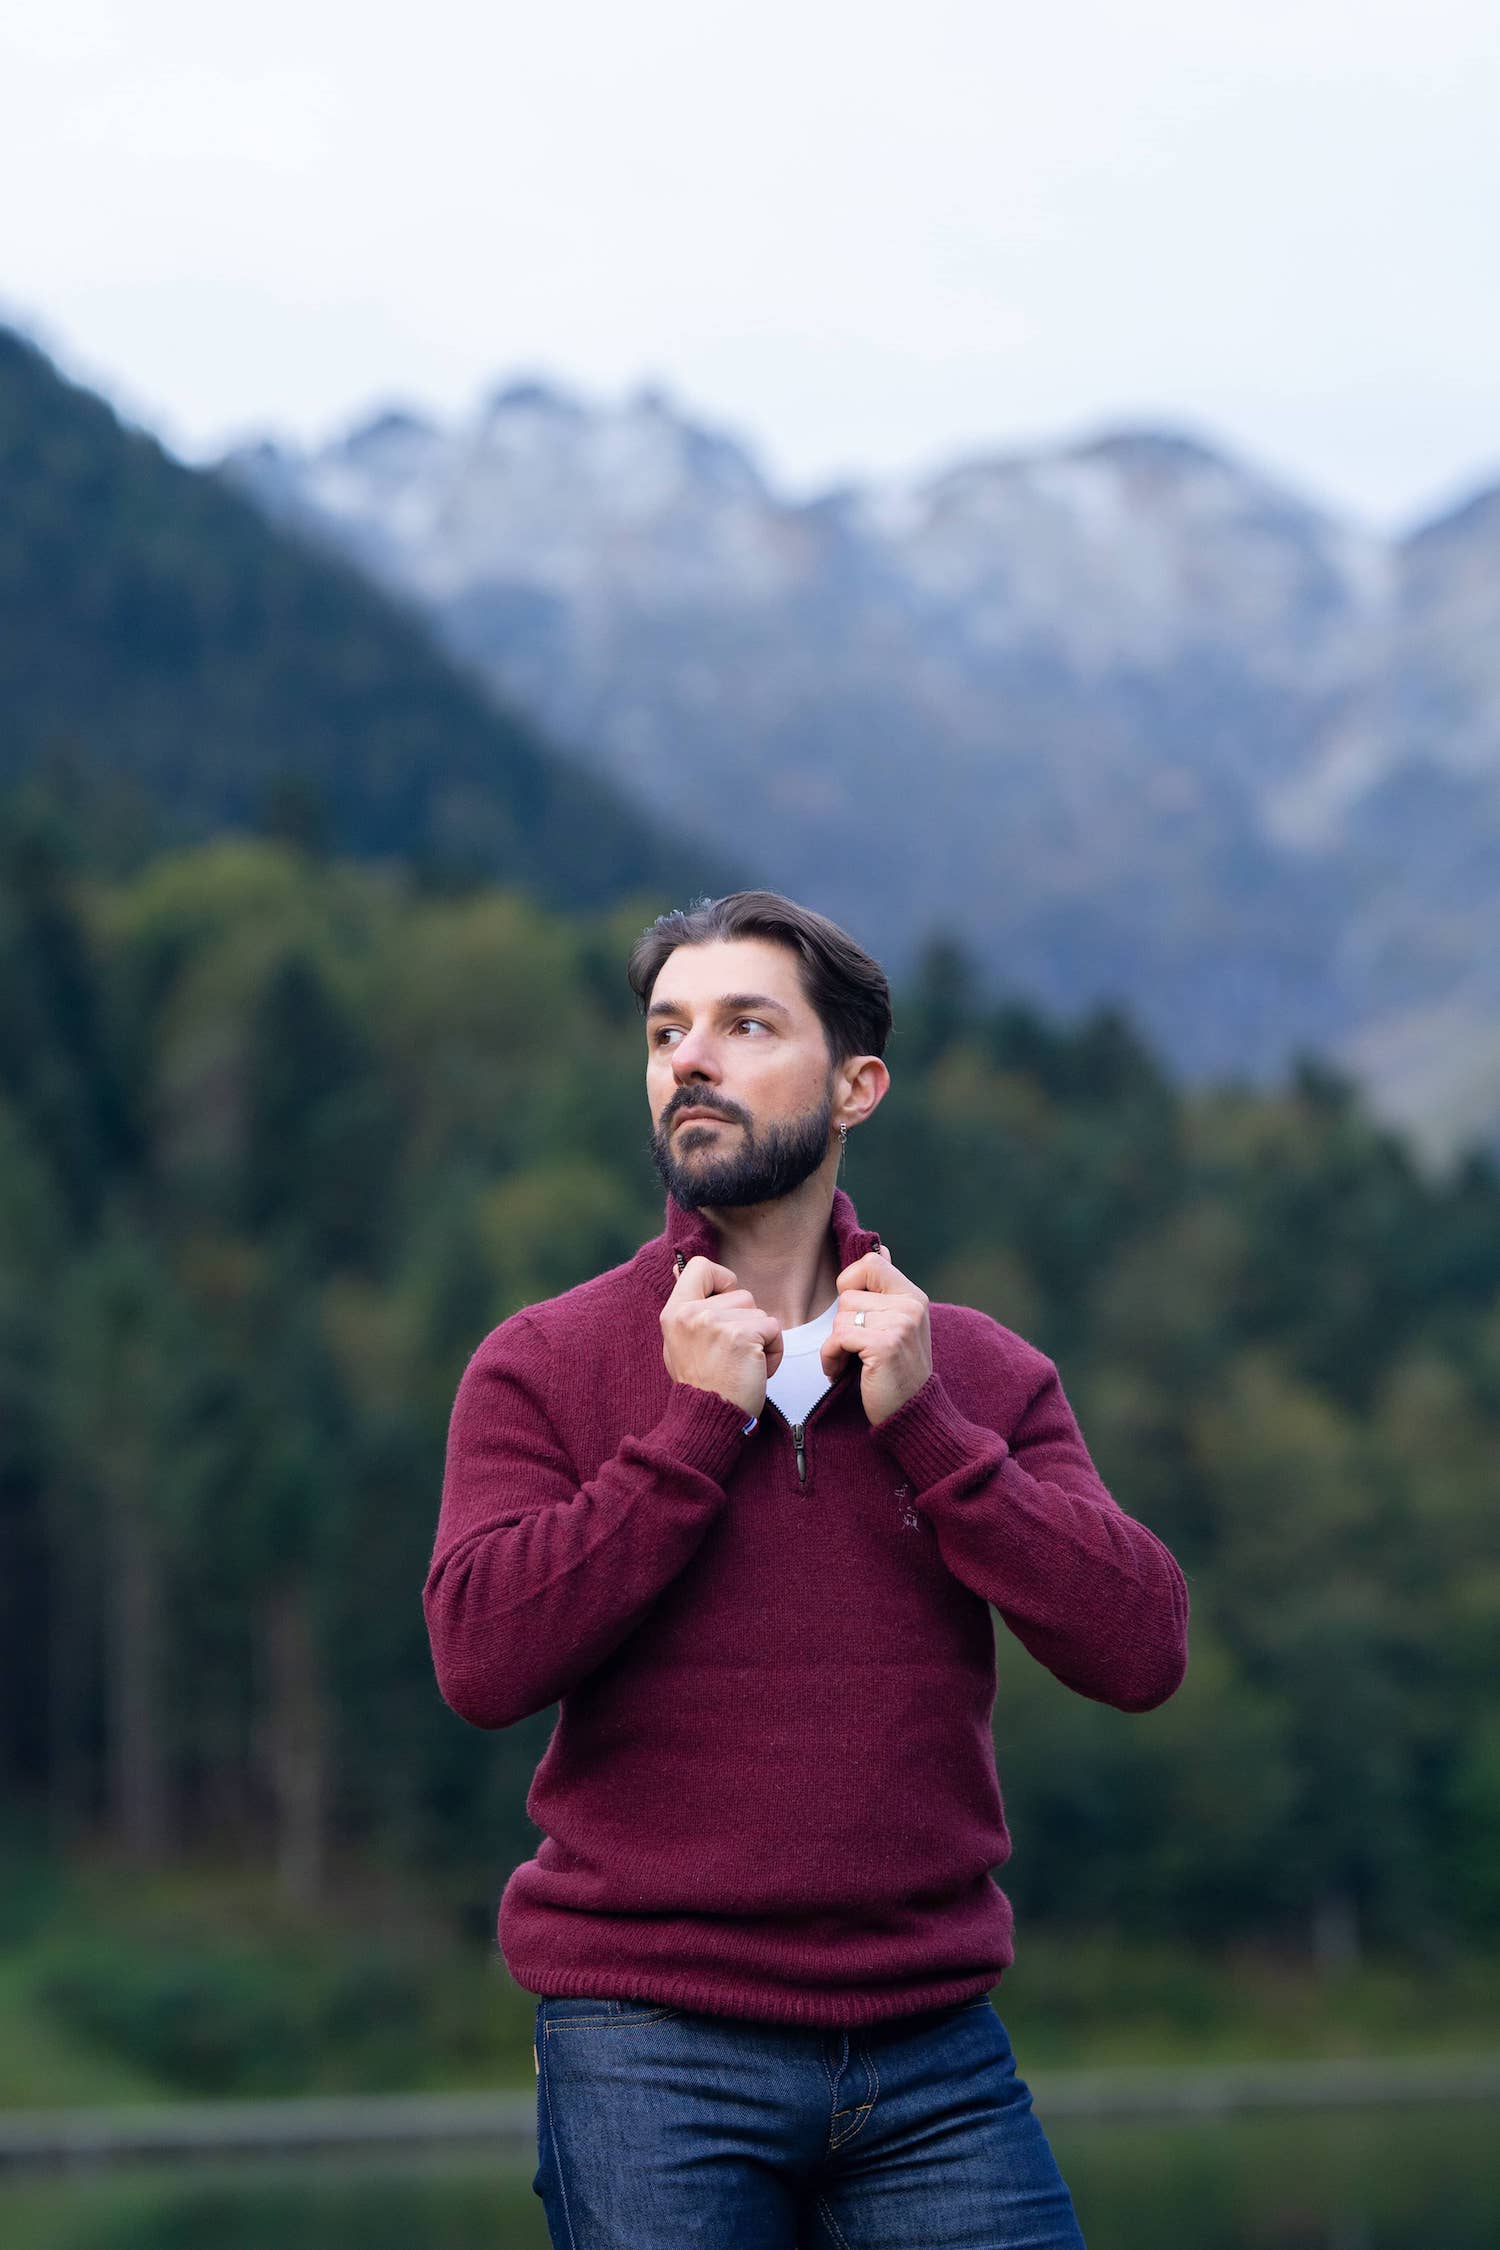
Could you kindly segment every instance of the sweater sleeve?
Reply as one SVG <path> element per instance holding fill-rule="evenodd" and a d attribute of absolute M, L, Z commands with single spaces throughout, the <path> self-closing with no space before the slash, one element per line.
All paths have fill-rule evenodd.
<path fill-rule="evenodd" d="M 724 1483 L 743 1443 L 744 1411 L 716 1393 L 675 1383 L 661 1418 L 645 1436 L 627 1436 L 590 1481 L 580 1484 L 546 1407 L 548 1344 L 521 1313 L 491 1332 L 464 1370 L 451 1416 L 438 1527 L 422 1601 L 438 1684 L 448 1705 L 476 1727 L 501 1728 L 546 1707 L 599 1666 L 642 1619 L 663 1589 L 691 1558 L 725 1500 Z"/>
<path fill-rule="evenodd" d="M 1126 1711 L 1146 1711 L 1170 1698 L 1186 1674 L 1189 1601 L 1183 1573 L 1162 1540 L 1120 1508 L 1100 1480 L 1052 1362 L 1026 1405 L 1009 1439 L 964 1417 L 936 1373 L 872 1433 L 910 1479 L 952 1574 L 999 1611 L 1006 1625 L 1044 1666 L 1076 1692 Z"/>

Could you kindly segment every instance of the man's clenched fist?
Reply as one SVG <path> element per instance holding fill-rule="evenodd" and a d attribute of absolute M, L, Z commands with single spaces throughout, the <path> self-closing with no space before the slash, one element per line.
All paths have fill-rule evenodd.
<path fill-rule="evenodd" d="M 882 1423 L 921 1388 L 932 1372 L 928 1297 L 895 1268 L 883 1246 L 845 1268 L 837 1277 L 838 1307 L 832 1332 L 822 1348 L 821 1362 L 832 1382 L 852 1355 L 861 1360 L 861 1398 L 869 1423 Z"/>
<path fill-rule="evenodd" d="M 767 1375 L 774 1371 L 782 1356 L 781 1325 L 773 1316 L 760 1310 L 749 1291 L 736 1287 L 735 1273 L 699 1254 L 688 1260 L 660 1314 L 666 1369 L 673 1380 L 714 1392 L 744 1408 L 747 1415 L 758 1416 L 764 1407 Z"/>

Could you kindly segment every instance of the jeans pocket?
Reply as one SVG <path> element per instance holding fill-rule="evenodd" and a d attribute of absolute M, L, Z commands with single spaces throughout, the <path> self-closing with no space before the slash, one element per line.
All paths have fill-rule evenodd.
<path fill-rule="evenodd" d="M 539 2027 L 547 2034 L 569 2028 L 622 2028 L 632 2024 L 653 2023 L 672 2019 L 684 2012 L 680 2009 L 648 1999 L 603 1997 L 586 1995 L 567 1995 L 540 1999 L 536 2016 Z"/>

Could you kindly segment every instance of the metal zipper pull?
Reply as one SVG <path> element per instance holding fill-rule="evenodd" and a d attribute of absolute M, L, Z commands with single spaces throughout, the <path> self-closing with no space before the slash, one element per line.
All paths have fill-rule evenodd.
<path fill-rule="evenodd" d="M 804 1433 L 806 1424 L 800 1422 L 792 1425 L 791 1430 L 795 1451 L 797 1473 L 799 1484 L 806 1484 L 806 1457 Z"/>

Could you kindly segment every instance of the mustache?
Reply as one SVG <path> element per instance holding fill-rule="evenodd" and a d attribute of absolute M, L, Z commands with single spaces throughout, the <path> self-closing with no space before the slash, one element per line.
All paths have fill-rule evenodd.
<path fill-rule="evenodd" d="M 718 1102 L 684 1087 L 671 1098 L 660 1114 L 660 1129 L 665 1132 L 677 1116 L 687 1109 L 700 1109 L 725 1120 L 747 1126 L 750 1120 L 738 1105 Z"/>

